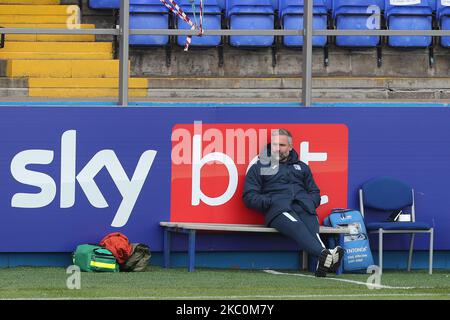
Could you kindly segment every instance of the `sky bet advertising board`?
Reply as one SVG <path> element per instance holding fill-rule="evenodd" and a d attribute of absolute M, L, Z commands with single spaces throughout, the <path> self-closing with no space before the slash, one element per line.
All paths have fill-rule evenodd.
<path fill-rule="evenodd" d="M 155 251 L 162 250 L 162 232 L 159 221 L 171 221 L 258 224 L 264 223 L 261 213 L 246 208 L 241 199 L 246 173 L 270 138 L 272 129 L 285 128 L 293 134 L 293 146 L 302 161 L 311 167 L 315 180 L 321 191 L 321 204 L 317 211 L 321 222 L 335 208 L 358 208 L 357 189 L 367 180 L 378 175 L 389 175 L 413 184 L 416 194 L 417 215 L 435 227 L 435 249 L 449 249 L 450 240 L 444 230 L 450 226 L 449 214 L 442 208 L 450 208 L 447 185 L 450 178 L 450 135 L 448 108 L 288 108 L 216 108 L 182 107 L 178 108 L 50 107 L 21 108 L 3 107 L 0 111 L 0 252 L 70 252 L 80 243 L 98 243 L 105 234 L 118 231 L 126 234 L 132 242 L 146 243 Z M 269 249 L 267 237 L 253 235 L 244 242 L 216 237 L 198 238 L 198 246 L 226 250 Z M 408 247 L 406 241 L 391 245 L 393 249 Z M 419 239 L 416 245 L 426 247 Z"/>

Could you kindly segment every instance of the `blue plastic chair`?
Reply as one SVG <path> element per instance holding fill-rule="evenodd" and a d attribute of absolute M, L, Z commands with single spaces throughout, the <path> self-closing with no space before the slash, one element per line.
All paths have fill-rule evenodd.
<path fill-rule="evenodd" d="M 304 0 L 279 0 L 279 15 L 280 25 L 282 29 L 293 30 L 303 29 Z M 328 23 L 328 12 L 324 0 L 314 0 L 313 5 L 313 29 L 319 29 L 326 30 Z M 303 36 L 283 36 L 283 45 L 290 47 L 296 47 L 303 46 Z M 327 36 L 313 36 L 313 46 L 322 47 L 327 44 Z"/>
<path fill-rule="evenodd" d="M 240 0 L 227 0 L 226 16 L 228 17 L 229 29 L 245 29 L 249 30 L 268 29 L 274 29 L 274 10 L 270 1 L 271 0 L 248 0 L 244 1 Z M 237 47 L 269 47 L 273 45 L 275 39 L 273 35 L 267 36 L 229 36 L 229 45 Z"/>
<path fill-rule="evenodd" d="M 120 0 L 89 0 L 88 3 L 88 7 L 92 9 L 118 9 L 120 6 Z"/>
<path fill-rule="evenodd" d="M 340 30 L 352 29 L 355 30 L 377 30 L 381 29 L 381 13 L 384 8 L 384 0 L 334 0 L 333 3 L 332 15 L 335 29 Z M 335 36 L 335 42 L 336 46 L 351 48 L 377 48 L 377 63 L 378 67 L 381 67 L 382 61 L 382 56 L 381 37 L 379 36 L 359 35 L 357 36 Z"/>
<path fill-rule="evenodd" d="M 169 29 L 169 20 L 168 9 L 158 0 L 130 0 L 130 15 L 129 17 L 130 29 Z M 169 36 L 159 35 L 130 35 L 129 42 L 130 46 L 164 46 L 169 44 Z M 91 9 L 120 9 L 120 0 L 89 0 L 88 4 Z"/>
<path fill-rule="evenodd" d="M 441 0 L 437 0 L 436 18 L 437 18 L 439 29 L 444 30 L 450 30 L 450 5 L 447 6 L 443 5 Z M 450 38 L 449 36 L 445 36 L 440 38 L 440 44 L 442 47 L 449 48 L 450 46 Z"/>
<path fill-rule="evenodd" d="M 272 6 L 274 10 L 279 10 L 279 0 L 270 0 Z"/>
<path fill-rule="evenodd" d="M 294 30 L 303 29 L 304 0 L 279 0 L 278 5 L 279 9 L 278 14 L 281 29 Z M 328 25 L 328 12 L 325 0 L 313 0 L 313 28 L 316 29 L 326 30 Z M 324 48 L 324 63 L 326 67 L 328 64 L 328 42 L 326 36 L 313 36 L 312 43 L 313 47 L 317 47 Z M 282 42 L 285 47 L 290 47 L 294 48 L 303 46 L 304 41 L 303 36 L 282 36 Z"/>
<path fill-rule="evenodd" d="M 419 4 L 409 5 L 392 5 L 390 0 L 385 0 L 385 16 L 387 28 L 393 30 L 432 30 L 433 13 L 435 2 L 427 0 L 421 0 Z M 394 47 L 429 47 L 432 43 L 432 36 L 388 36 L 388 45 Z"/>
<path fill-rule="evenodd" d="M 221 10 L 225 11 L 226 7 L 226 4 L 227 0 L 217 0 L 218 5 L 221 9 Z"/>
<path fill-rule="evenodd" d="M 119 9 L 120 7 L 120 0 L 89 0 L 88 3 L 89 8 L 94 9 Z M 142 5 L 151 5 L 155 3 L 154 1 L 150 0 L 130 0 L 130 8 L 131 10 L 131 6 Z"/>
<path fill-rule="evenodd" d="M 206 30 L 216 29 L 221 30 L 221 9 L 216 0 L 204 0 L 203 3 L 204 6 L 203 11 L 203 28 Z M 193 47 L 215 47 L 221 45 L 221 36 L 193 36 L 190 46 Z M 182 0 L 178 3 L 188 17 L 194 22 L 194 13 L 190 0 Z M 178 29 L 186 30 L 192 28 L 186 22 L 182 21 L 177 17 L 174 17 Z M 199 24 L 200 8 L 200 0 L 194 0 L 195 8 L 195 12 L 197 21 Z M 186 36 L 177 36 L 177 44 L 184 47 L 186 40 Z"/>
<path fill-rule="evenodd" d="M 130 29 L 169 29 L 169 13 L 167 8 L 158 0 L 130 0 Z M 165 46 L 169 44 L 169 36 L 161 35 L 131 35 L 129 42 L 131 46 Z"/>
<path fill-rule="evenodd" d="M 384 0 L 335 0 L 332 13 L 336 29 L 346 29 L 377 30 L 381 29 L 381 11 L 384 10 Z M 380 44 L 380 36 L 336 36 L 336 45 L 344 47 L 374 47 Z"/>
<path fill-rule="evenodd" d="M 383 238 L 384 234 L 411 234 L 407 269 L 410 271 L 411 267 L 415 233 L 430 233 L 429 252 L 429 274 L 432 274 L 433 252 L 433 229 L 428 223 L 416 221 L 416 217 L 414 195 L 414 191 L 410 186 L 403 182 L 390 177 L 377 177 L 365 183 L 359 191 L 360 209 L 366 220 L 366 228 L 369 233 L 377 233 L 379 237 L 379 261 L 380 273 L 382 272 L 383 260 Z M 396 214 L 404 210 L 410 210 L 411 221 L 407 222 L 391 221 L 374 221 L 368 222 L 369 215 L 367 209 L 373 209 L 372 214 L 378 213 L 379 217 L 384 212 L 394 213 Z"/>

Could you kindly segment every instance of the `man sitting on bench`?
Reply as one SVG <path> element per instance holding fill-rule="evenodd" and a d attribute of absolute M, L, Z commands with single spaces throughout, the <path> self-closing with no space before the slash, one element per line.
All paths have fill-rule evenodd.
<path fill-rule="evenodd" d="M 331 250 L 326 249 L 319 236 L 319 224 L 316 209 L 320 204 L 320 191 L 315 182 L 309 166 L 299 160 L 297 152 L 293 149 L 291 132 L 284 129 L 272 130 L 271 142 L 261 153 L 258 160 L 249 170 L 246 176 L 243 199 L 247 207 L 257 210 L 265 214 L 265 222 L 266 226 L 274 228 L 283 234 L 295 240 L 301 249 L 318 258 L 318 263 L 315 273 L 315 277 L 325 277 L 327 272 L 336 272 L 343 258 L 344 250 L 339 246 Z"/>

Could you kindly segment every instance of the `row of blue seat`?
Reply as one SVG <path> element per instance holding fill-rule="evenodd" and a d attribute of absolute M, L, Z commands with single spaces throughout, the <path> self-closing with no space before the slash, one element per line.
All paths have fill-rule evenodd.
<path fill-rule="evenodd" d="M 418 0 L 372 0 L 368 1 L 336 0 L 313 0 L 315 6 L 323 6 L 328 10 L 332 10 L 344 6 L 349 6 L 358 5 L 362 2 L 366 2 L 370 5 L 375 5 L 379 7 L 383 10 L 385 8 L 402 6 L 406 7 L 427 6 L 431 7 L 433 11 L 438 10 L 450 5 L 449 0 L 426 0 L 422 1 Z M 241 0 L 203 0 L 204 4 L 218 6 L 221 10 L 230 9 L 234 6 L 239 5 L 270 5 L 275 10 L 283 9 L 283 8 L 291 6 L 303 6 L 305 0 L 273 0 L 263 1 Z M 118 9 L 120 5 L 120 0 L 89 0 L 89 6 L 93 9 Z M 161 3 L 159 0 L 130 0 L 130 6 L 149 5 L 157 5 Z"/>
<path fill-rule="evenodd" d="M 381 23 L 383 19 L 386 29 L 405 30 L 432 30 L 435 17 L 439 29 L 450 30 L 450 6 L 446 5 L 450 1 L 442 0 L 412 0 L 410 5 L 405 5 L 406 0 L 314 0 L 313 25 L 314 29 L 328 29 L 331 21 L 334 29 L 381 29 L 385 26 Z M 203 23 L 205 29 L 222 29 L 222 11 L 225 11 L 225 20 L 229 29 L 272 29 L 276 28 L 275 22 L 277 17 L 280 29 L 301 29 L 303 24 L 304 0 L 229 0 L 221 2 L 217 0 L 204 0 L 204 14 Z M 130 0 L 130 29 L 169 29 L 169 13 L 166 7 L 158 0 Z M 336 36 L 335 45 L 346 47 L 374 47 L 380 44 L 381 36 Z M 394 47 L 428 47 L 432 45 L 432 36 L 388 36 L 388 45 Z M 274 36 L 229 36 L 230 45 L 238 47 L 265 47 L 274 45 Z M 130 39 L 130 45 L 166 45 L 169 41 L 169 36 L 132 35 Z M 219 46 L 222 40 L 220 36 L 193 37 L 191 46 Z M 192 0 L 179 0 L 177 2 L 192 20 L 194 15 L 194 9 L 198 15 L 200 0 L 194 0 L 192 5 Z M 89 0 L 90 8 L 118 8 L 119 0 Z M 303 45 L 303 36 L 284 36 L 283 45 L 290 47 L 299 47 Z M 328 40 L 326 36 L 313 36 L 313 46 L 322 47 L 327 46 Z M 444 47 L 450 47 L 450 37 L 440 37 L 440 44 Z M 175 19 L 177 29 L 189 29 L 188 25 Z M 180 36 L 176 38 L 179 45 L 183 45 L 186 37 Z"/>
<path fill-rule="evenodd" d="M 115 9 L 119 8 L 120 4 L 120 0 L 89 0 L 90 7 L 94 9 Z M 130 5 L 143 4 L 151 4 L 157 2 L 152 0 L 146 1 L 148 0 L 130 0 Z M 227 3 L 230 0 L 216 0 L 214 2 L 224 11 L 227 7 Z M 279 4 L 280 0 L 270 0 L 270 3 L 274 10 L 278 10 L 280 6 Z M 325 3 L 328 9 L 332 8 L 332 0 L 324 0 Z M 241 3 L 245 5 L 247 2 L 246 0 L 242 0 Z M 204 3 L 210 3 L 212 1 L 204 0 Z M 177 4 L 180 1 L 176 1 Z"/>

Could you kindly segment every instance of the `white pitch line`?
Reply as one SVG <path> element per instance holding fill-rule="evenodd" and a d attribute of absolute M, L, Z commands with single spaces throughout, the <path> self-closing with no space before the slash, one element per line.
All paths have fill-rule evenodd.
<path fill-rule="evenodd" d="M 344 282 L 371 287 L 371 289 L 416 289 L 416 287 L 397 287 L 384 285 L 380 285 L 364 282 L 346 279 L 335 278 L 329 277 L 321 278 L 321 279 L 328 280 Z M 312 278 L 316 278 L 315 276 L 302 274 L 292 273 L 285 273 L 279 272 L 272 270 L 262 270 L 265 272 L 270 274 L 279 275 L 286 275 L 304 277 Z"/>

